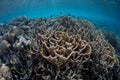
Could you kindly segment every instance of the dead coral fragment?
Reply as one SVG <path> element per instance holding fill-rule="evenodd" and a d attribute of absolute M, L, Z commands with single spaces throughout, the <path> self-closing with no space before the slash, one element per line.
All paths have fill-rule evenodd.
<path fill-rule="evenodd" d="M 81 40 L 81 38 L 74 36 L 70 36 L 66 33 L 65 32 L 57 31 L 57 32 L 49 34 L 49 36 L 47 35 L 38 34 L 39 38 L 43 45 L 43 50 L 41 52 L 42 56 L 46 59 L 53 64 L 58 65 L 56 66 L 60 66 L 66 63 L 69 59 L 73 62 L 78 62 L 78 61 L 82 63 L 86 62 L 88 60 L 91 53 L 91 47 L 85 40 Z"/>

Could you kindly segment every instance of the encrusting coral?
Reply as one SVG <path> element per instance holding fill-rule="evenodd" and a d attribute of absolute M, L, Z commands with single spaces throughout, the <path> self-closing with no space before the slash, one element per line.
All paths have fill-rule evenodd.
<path fill-rule="evenodd" d="M 3 64 L 5 63 L 8 66 L 2 65 L 2 66 L 10 70 L 8 70 L 12 76 L 11 75 L 11 79 L 7 79 L 9 80 L 13 79 L 14 80 L 118 80 L 120 79 L 119 74 L 120 69 L 118 60 L 115 56 L 115 51 L 111 44 L 110 44 L 105 40 L 104 36 L 101 31 L 96 29 L 94 25 L 88 21 L 77 18 L 73 18 L 69 16 L 62 16 L 55 19 L 49 18 L 51 19 L 41 18 L 36 20 L 30 19 L 23 17 L 16 19 L 13 20 L 7 24 L 1 25 L 0 26 L 5 26 L 9 27 L 9 30 L 4 31 L 0 31 L 0 63 Z M 0 73 L 2 73 L 3 74 L 1 70 Z M 4 28 L 1 29 L 4 30 Z"/>

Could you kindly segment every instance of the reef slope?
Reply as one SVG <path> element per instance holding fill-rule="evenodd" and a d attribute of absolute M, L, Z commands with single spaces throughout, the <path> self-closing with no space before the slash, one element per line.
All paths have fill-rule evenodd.
<path fill-rule="evenodd" d="M 111 46 L 111 42 L 107 40 L 108 38 L 90 22 L 82 19 L 70 17 L 71 16 L 61 16 L 57 18 L 56 19 L 52 18 L 29 19 L 25 17 L 21 17 L 14 19 L 11 21 L 5 24 L 1 24 L 0 27 L 0 79 L 5 80 L 5 79 L 10 80 L 120 80 L 120 74 L 119 57 L 116 57 L 115 52 L 116 54 L 116 49 L 114 49 L 113 44 Z"/>

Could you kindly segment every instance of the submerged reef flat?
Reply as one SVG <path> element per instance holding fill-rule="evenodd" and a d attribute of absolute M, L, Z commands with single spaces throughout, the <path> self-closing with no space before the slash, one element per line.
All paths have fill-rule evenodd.
<path fill-rule="evenodd" d="M 22 17 L 16 18 L 11 21 L 7 23 L 3 24 L 0 25 L 0 80 L 120 80 L 120 67 L 119 63 L 120 59 L 119 55 L 120 43 L 116 42 L 117 39 L 115 36 L 111 36 L 110 33 L 106 34 L 106 33 L 99 30 L 90 22 L 89 21 L 77 18 L 74 18 L 70 16 L 61 16 L 57 18 L 47 18 L 31 19 L 24 17 Z M 115 41 L 117 45 L 118 46 L 114 45 Z M 113 40 L 114 42 L 111 41 Z"/>

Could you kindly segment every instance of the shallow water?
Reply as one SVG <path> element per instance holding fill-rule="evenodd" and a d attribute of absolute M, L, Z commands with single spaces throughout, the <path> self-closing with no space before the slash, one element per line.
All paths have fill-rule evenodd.
<path fill-rule="evenodd" d="M 60 15 L 67 15 L 69 14 L 73 16 L 85 18 L 92 21 L 93 22 L 105 26 L 102 28 L 115 32 L 116 34 L 120 34 L 119 32 L 120 32 L 119 28 L 120 26 L 120 8 L 120 0 L 21 0 L 23 1 L 19 0 L 0 0 L 0 23 L 8 22 L 9 21 L 14 18 L 21 16 L 26 16 L 32 18 L 46 17 L 50 17 L 51 16 L 56 17 Z"/>
<path fill-rule="evenodd" d="M 120 36 L 120 8 L 119 10 L 120 4 L 120 0 L 0 0 L 0 80 L 58 80 L 120 80 L 120 38 L 117 36 Z M 47 18 L 40 18 L 45 17 Z M 92 22 L 93 24 L 89 23 Z"/>

